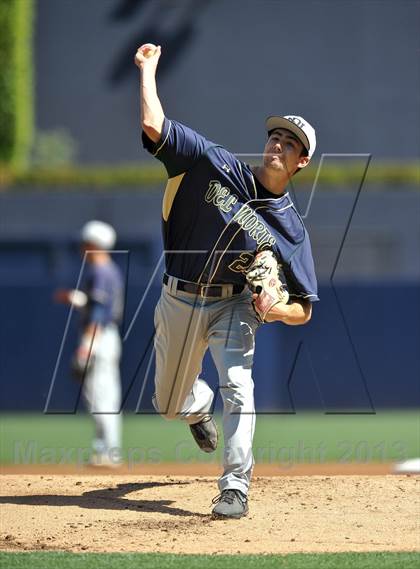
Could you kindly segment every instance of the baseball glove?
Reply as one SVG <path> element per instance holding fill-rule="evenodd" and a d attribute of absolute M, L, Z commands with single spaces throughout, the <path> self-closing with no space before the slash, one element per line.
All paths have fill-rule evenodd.
<path fill-rule="evenodd" d="M 256 254 L 254 259 L 246 274 L 246 278 L 248 285 L 252 292 L 259 295 L 253 302 L 253 306 L 261 322 L 265 322 L 266 317 L 269 312 L 275 305 L 280 303 L 287 304 L 289 297 L 285 284 L 283 284 L 280 278 L 280 266 L 273 252 L 269 250 L 265 250 Z"/>

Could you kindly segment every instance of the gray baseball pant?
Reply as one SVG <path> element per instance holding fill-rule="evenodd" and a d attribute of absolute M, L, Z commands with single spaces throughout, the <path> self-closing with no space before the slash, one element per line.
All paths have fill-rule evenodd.
<path fill-rule="evenodd" d="M 220 392 L 223 400 L 224 471 L 219 481 L 220 492 L 228 488 L 239 490 L 246 494 L 249 488 L 254 461 L 252 451 L 255 417 L 252 370 L 256 330 L 259 324 L 251 304 L 251 294 L 247 288 L 241 294 L 223 298 L 202 298 L 196 295 L 176 290 L 176 279 L 171 277 L 168 285 L 164 285 L 161 296 L 155 311 L 155 342 L 156 364 L 154 407 L 167 419 L 181 418 L 190 424 L 197 423 L 212 410 L 214 394 L 206 382 L 199 378 L 204 354 L 209 347 L 218 372 Z M 232 285 L 226 285 L 227 295 Z"/>

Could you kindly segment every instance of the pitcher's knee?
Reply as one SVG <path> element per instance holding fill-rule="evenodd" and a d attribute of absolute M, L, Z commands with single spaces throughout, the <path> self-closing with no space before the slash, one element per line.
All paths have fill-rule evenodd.
<path fill-rule="evenodd" d="M 220 392 L 223 400 L 224 406 L 232 412 L 240 413 L 243 412 L 248 412 L 254 408 L 254 397 L 253 388 L 251 387 L 244 388 L 242 385 L 240 388 L 228 385 L 220 388 Z"/>
<path fill-rule="evenodd" d="M 247 377 L 238 375 L 237 370 L 230 369 L 225 384 L 220 386 L 220 391 L 224 404 L 224 406 L 232 412 L 238 412 L 236 413 L 247 412 L 254 407 L 254 384 L 251 375 Z"/>
<path fill-rule="evenodd" d="M 160 412 L 161 417 L 169 421 L 180 419 L 180 414 L 169 410 L 162 410 L 164 411 Z"/>
<path fill-rule="evenodd" d="M 155 409 L 164 419 L 169 420 L 174 420 L 180 418 L 180 414 L 171 408 L 170 404 L 162 399 L 156 392 L 152 398 L 152 402 Z"/>

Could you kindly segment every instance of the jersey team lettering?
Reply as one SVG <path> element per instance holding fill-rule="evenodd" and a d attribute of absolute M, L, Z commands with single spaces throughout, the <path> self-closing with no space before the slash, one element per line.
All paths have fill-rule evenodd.
<path fill-rule="evenodd" d="M 259 248 L 266 245 L 272 246 L 276 242 L 275 238 L 270 232 L 265 223 L 260 220 L 252 208 L 245 203 L 234 216 L 232 220 L 240 225 L 257 244 Z M 229 213 L 238 201 L 237 197 L 233 195 L 228 187 L 222 186 L 220 182 L 216 180 L 211 180 L 207 191 L 205 195 L 205 201 L 216 206 L 222 213 Z"/>
<path fill-rule="evenodd" d="M 208 203 L 212 203 L 222 211 L 222 212 L 227 213 L 231 211 L 233 205 L 237 203 L 238 200 L 236 196 L 231 195 L 231 190 L 227 187 L 223 187 L 219 181 L 215 180 L 211 180 L 209 183 L 209 187 L 205 195 L 205 201 Z"/>
<path fill-rule="evenodd" d="M 245 203 L 238 212 L 234 216 L 233 220 L 241 226 L 244 231 L 246 231 L 251 238 L 256 241 L 259 248 L 267 245 L 272 246 L 276 243 L 276 239 L 271 233 L 265 223 L 260 220 L 252 208 Z"/>

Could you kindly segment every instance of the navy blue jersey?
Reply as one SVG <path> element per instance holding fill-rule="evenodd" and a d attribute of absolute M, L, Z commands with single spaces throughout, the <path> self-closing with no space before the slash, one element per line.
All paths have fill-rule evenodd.
<path fill-rule="evenodd" d="M 101 265 L 87 264 L 85 276 L 81 290 L 86 293 L 88 300 L 82 314 L 82 325 L 85 326 L 90 323 L 94 323 L 104 326 L 113 322 L 119 324 L 122 319 L 124 295 L 123 279 L 119 268 L 112 260 L 109 263 Z"/>
<path fill-rule="evenodd" d="M 161 140 L 155 144 L 143 133 L 143 141 L 145 148 L 164 164 L 169 178 L 163 200 L 163 233 L 167 274 L 184 280 L 206 284 L 245 284 L 245 272 L 250 265 L 257 250 L 272 249 L 280 260 L 290 295 L 308 299 L 312 301 L 318 300 L 316 279 L 309 237 L 300 216 L 287 193 L 277 197 L 263 187 L 254 176 L 250 167 L 224 148 L 211 142 L 187 127 L 165 117 Z"/>

